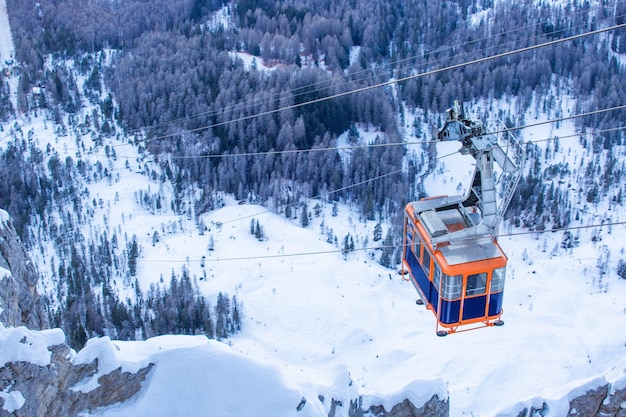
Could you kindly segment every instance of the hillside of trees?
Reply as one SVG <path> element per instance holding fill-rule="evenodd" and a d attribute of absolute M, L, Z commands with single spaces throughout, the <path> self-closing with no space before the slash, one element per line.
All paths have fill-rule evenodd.
<path fill-rule="evenodd" d="M 189 182 L 209 190 L 218 189 L 235 194 L 238 198 L 262 201 L 281 211 L 292 202 L 322 194 L 358 204 L 366 218 L 393 216 L 413 194 L 415 178 L 402 174 L 334 193 L 339 189 L 377 175 L 372 166 L 389 173 L 401 166 L 406 151 L 400 146 L 377 151 L 364 150 L 345 171 L 338 162 L 336 153 L 312 153 L 208 159 L 200 156 L 234 153 L 327 147 L 354 123 L 380 129 L 380 142 L 400 142 L 397 116 L 417 108 L 438 116 L 456 99 L 470 101 L 485 98 L 518 97 L 520 114 L 530 106 L 534 96 L 557 85 L 552 102 L 567 94 L 577 97 L 578 111 L 616 106 L 625 95 L 624 69 L 616 57 L 626 49 L 625 30 L 478 64 L 404 82 L 394 91 L 382 88 L 232 123 L 228 122 L 415 73 L 563 37 L 625 21 L 626 7 L 620 3 L 545 5 L 537 8 L 523 2 L 498 2 L 488 20 L 476 20 L 476 14 L 493 6 L 486 1 L 376 2 L 347 0 L 325 2 L 248 0 L 228 3 L 235 25 L 210 27 L 204 23 L 222 3 L 206 1 L 187 1 L 175 7 L 167 2 L 130 1 L 121 3 L 61 1 L 57 2 L 7 1 L 23 76 L 19 104 L 25 111 L 29 106 L 27 93 L 33 85 L 46 85 L 50 108 L 76 113 L 83 100 L 100 101 L 101 114 L 106 120 L 112 116 L 126 132 L 146 132 L 151 153 L 191 157 L 176 159 L 176 170 Z M 278 68 L 270 72 L 249 70 L 229 52 L 245 51 Z M 580 122 L 586 126 L 602 129 L 617 126 L 624 117 L 624 111 L 603 114 Z M 76 85 L 76 72 L 90 77 L 82 92 Z M 621 141 L 621 132 L 604 133 L 610 142 Z M 102 100 L 99 94 L 105 87 L 113 95 Z M 515 115 L 501 115 L 516 124 Z M 348 59 L 357 46 L 358 56 Z M 45 56 L 53 60 L 44 66 Z M 68 67 L 70 57 L 76 66 Z"/>
<path fill-rule="evenodd" d="M 139 249 L 135 238 L 98 228 L 85 236 L 85 228 L 93 222 L 94 208 L 103 203 L 90 196 L 86 184 L 109 180 L 110 172 L 99 161 L 95 166 L 69 157 L 62 161 L 52 149 L 43 152 L 36 147 L 32 129 L 25 138 L 21 130 L 11 129 L 12 139 L 0 155 L 0 174 L 9 181 L 0 181 L 0 206 L 10 210 L 19 234 L 29 249 L 45 255 L 47 244 L 51 242 L 61 264 L 50 266 L 54 272 L 55 289 L 44 297 L 50 326 L 63 328 L 71 346 L 81 348 L 90 337 L 107 335 L 121 340 L 131 340 L 165 334 L 203 334 L 209 337 L 223 339 L 241 329 L 241 303 L 220 292 L 214 304 L 198 292 L 197 284 L 183 268 L 180 275 L 173 271 L 168 281 L 161 276 L 159 283 L 143 294 L 135 278 Z M 117 282 L 133 288 L 135 292 L 132 298 L 122 299 L 115 290 Z"/>
<path fill-rule="evenodd" d="M 354 149 L 346 165 L 337 151 L 271 154 L 267 151 L 302 150 L 333 147 L 339 135 L 349 130 L 357 141 L 358 127 L 378 132 L 376 144 L 402 143 L 404 119 L 415 115 L 414 137 L 429 140 L 428 126 L 438 126 L 446 108 L 457 98 L 469 102 L 515 99 L 516 113 L 489 108 L 484 116 L 498 116 L 511 127 L 525 124 L 521 114 L 530 109 L 562 118 L 557 102 L 575 96 L 576 113 L 622 105 L 626 96 L 626 29 L 622 29 L 407 81 L 391 87 L 378 88 L 302 106 L 306 102 L 490 55 L 626 22 L 626 3 L 613 1 L 541 3 L 523 1 L 441 0 L 427 2 L 350 0 L 309 1 L 241 0 L 237 1 L 187 0 L 180 2 L 129 0 L 124 2 L 7 0 L 20 74 L 17 110 L 10 107 L 8 85 L 0 75 L 0 120 L 9 120 L 12 112 L 44 112 L 59 136 L 73 129 L 88 129 L 97 144 L 110 136 L 123 137 L 160 161 L 159 169 L 147 174 L 155 181 L 170 182 L 176 194 L 171 208 L 178 214 L 198 214 L 216 206 L 216 192 L 232 193 L 238 199 L 262 204 L 290 218 L 298 218 L 311 197 L 354 205 L 364 219 L 384 221 L 394 226 L 384 241 L 386 247 L 401 243 L 401 215 L 407 202 L 424 196 L 420 178 L 436 164 L 437 156 L 431 147 L 384 146 Z M 133 240 L 94 232 L 92 241 L 84 241 L 78 231 L 94 198 L 81 194 L 84 182 L 107 180 L 106 166 L 88 166 L 79 158 L 62 160 L 34 147 L 28 132 L 15 131 L 11 145 L 1 151 L 0 173 L 11 181 L 0 182 L 0 206 L 8 210 L 22 239 L 32 248 L 44 237 L 53 241 L 66 263 L 58 266 L 62 304 L 50 310 L 50 322 L 70 326 L 80 320 L 84 328 L 72 334 L 76 345 L 107 328 L 122 339 L 172 332 L 202 332 L 220 337 L 237 330 L 236 319 L 240 314 L 235 298 L 225 310 L 229 319 L 219 319 L 184 272 L 128 303 L 107 289 L 112 280 L 132 276 Z M 529 167 L 506 214 L 511 224 L 533 230 L 564 227 L 581 216 L 585 206 L 609 198 L 614 205 L 622 206 L 624 162 L 615 150 L 626 144 L 623 130 L 609 130 L 579 139 L 589 154 L 576 167 L 550 163 L 550 155 L 558 151 L 558 140 L 546 151 L 528 143 Z M 576 120 L 580 129 L 606 130 L 622 126 L 626 113 L 622 110 Z M 233 21 L 210 25 L 214 12 L 224 7 Z M 257 67 L 248 68 L 235 52 L 249 53 L 258 59 Z M 400 251 L 385 252 L 381 263 L 393 267 Z M 176 305 L 189 315 L 175 319 L 163 306 Z M 46 94 L 36 103 L 31 93 L 34 86 L 44 87 Z M 559 180 L 573 174 L 581 190 Z M 55 212 L 60 214 L 53 224 L 40 224 Z M 81 111 L 89 104 L 95 106 L 87 116 Z M 107 148 L 112 159 L 116 150 Z"/>

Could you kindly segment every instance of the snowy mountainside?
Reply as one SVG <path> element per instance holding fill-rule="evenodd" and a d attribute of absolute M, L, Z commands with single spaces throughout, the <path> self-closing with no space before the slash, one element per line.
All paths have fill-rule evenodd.
<path fill-rule="evenodd" d="M 506 223 L 500 241 L 510 260 L 505 296 L 505 327 L 464 333 L 442 339 L 435 336 L 432 313 L 414 305 L 415 290 L 390 270 L 379 265 L 380 250 L 358 250 L 379 245 L 373 238 L 374 221 L 365 222 L 347 206 L 337 205 L 335 217 L 332 205 L 309 201 L 310 223 L 303 229 L 298 215 L 288 220 L 258 205 L 240 204 L 228 196 L 216 197 L 216 209 L 195 217 L 193 204 L 185 203 L 189 211 L 177 216 L 172 209 L 175 188 L 164 169 L 127 142 L 112 137 L 99 144 L 73 131 L 66 137 L 55 136 L 43 113 L 23 122 L 20 131 L 39 148 L 58 152 L 60 162 L 69 156 L 89 162 L 88 179 L 74 185 L 89 203 L 82 211 L 58 210 L 44 220 L 50 224 L 71 217 L 81 218 L 85 224 L 79 227 L 84 239 L 98 241 L 105 232 L 118 235 L 117 263 L 128 263 L 127 245 L 135 235 L 139 248 L 135 278 L 119 269 L 111 279 L 121 299 L 133 299 L 135 281 L 144 293 L 152 283 L 167 286 L 171 273 L 187 270 L 202 294 L 213 295 L 222 290 L 236 296 L 243 304 L 242 331 L 227 340 L 232 352 L 278 369 L 290 386 L 327 392 L 327 396 L 349 402 L 355 393 L 378 398 L 393 397 L 407 387 L 423 387 L 426 381 L 445 381 L 449 393 L 451 415 L 493 415 L 500 410 L 511 410 L 501 415 L 517 415 L 521 406 L 541 400 L 551 402 L 550 390 L 568 383 L 602 375 L 626 354 L 623 334 L 614 330 L 626 326 L 624 304 L 626 281 L 618 279 L 614 267 L 624 251 L 619 226 L 579 230 L 577 246 L 563 248 L 563 232 L 523 234 L 528 230 Z M 54 300 L 57 271 L 62 256 L 41 229 L 41 245 L 30 249 L 45 280 L 41 290 Z M 472 166 L 448 163 L 442 166 L 449 185 L 458 193 L 459 180 Z M 153 410 L 147 394 L 128 408 Z M 147 358 L 142 342 L 128 342 L 138 357 Z M 343 241 L 350 233 L 356 250 L 342 253 Z M 573 159 L 581 145 L 574 139 L 565 154 Z M 582 212 L 596 212 L 600 219 L 603 206 L 591 204 Z M 426 190 L 437 189 L 435 175 L 427 180 Z M 263 232 L 261 240 L 250 231 L 258 223 Z M 129 411 L 124 404 L 112 409 L 111 413 Z M 577 224 L 588 225 L 590 216 L 584 216 Z M 173 352 L 169 357 L 175 369 L 177 357 Z"/>
<path fill-rule="evenodd" d="M 65 361 L 76 370 L 93 370 L 82 377 L 59 381 L 73 397 L 91 395 L 106 384 L 106 388 L 113 389 L 110 377 L 105 381 L 102 377 L 116 372 L 132 375 L 151 370 L 148 382 L 139 394 L 127 402 L 106 407 L 84 402 L 78 406 L 72 406 L 70 401 L 56 401 L 56 405 L 67 403 L 59 409 L 69 415 L 98 415 L 110 416 L 134 414 L 140 416 L 182 415 L 189 416 L 204 416 L 208 410 L 221 416 L 245 416 L 268 415 L 320 417 L 330 415 L 334 409 L 342 414 L 343 402 L 332 397 L 343 390 L 348 400 L 356 399 L 356 389 L 350 382 L 349 375 L 342 369 L 337 370 L 333 388 L 321 386 L 311 383 L 295 385 L 277 366 L 234 351 L 225 344 L 199 336 L 160 336 L 139 342 L 112 341 L 107 337 L 90 340 L 79 353 L 67 348 Z M 0 369 L 15 363 L 24 364 L 34 370 L 58 367 L 58 351 L 64 344 L 64 334 L 59 329 L 32 331 L 24 327 L 5 328 L 0 325 Z M 367 409 L 370 405 L 383 406 L 388 409 L 408 399 L 412 404 L 422 404 L 434 396 L 446 399 L 446 386 L 442 380 L 414 382 L 393 395 L 361 396 L 361 406 Z M 11 381 L 0 393 L 1 412 L 31 412 L 38 407 L 33 405 L 33 391 L 21 381 Z M 31 386 L 47 383 L 37 381 L 35 376 Z"/>
<path fill-rule="evenodd" d="M 99 387 L 98 378 L 116 369 L 124 373 L 153 368 L 145 387 L 138 395 L 127 402 L 97 409 L 79 415 L 97 415 L 110 416 L 134 414 L 140 416 L 181 415 L 202 416 L 209 410 L 223 416 L 260 415 L 313 416 L 340 415 L 345 415 L 341 401 L 334 396 L 356 398 L 358 387 L 352 384 L 346 369 L 335 369 L 332 388 L 309 382 L 295 385 L 292 378 L 276 366 L 240 353 L 233 352 L 225 343 L 207 340 L 204 336 L 161 336 L 140 342 L 111 341 L 107 338 L 91 339 L 80 352 L 69 351 L 67 360 L 75 367 L 96 365 L 96 371 L 76 381 L 68 390 L 87 396 Z M 604 388 L 614 405 L 604 408 L 613 411 L 619 409 L 620 396 L 626 395 L 626 375 L 622 372 L 626 364 L 622 359 L 605 374 L 569 383 L 549 391 L 545 398 L 538 396 L 526 401 L 521 401 L 497 413 L 498 416 L 518 415 L 521 408 L 541 410 L 544 416 L 566 415 L 571 402 L 580 400 L 585 393 Z M 31 331 L 23 327 L 8 329 L 0 326 L 0 364 L 18 360 L 40 367 L 54 365 L 51 352 L 65 341 L 61 330 Z M 359 397 L 361 406 L 365 411 L 372 405 L 381 405 L 387 410 L 406 399 L 415 404 L 421 404 L 431 396 L 446 397 L 446 384 L 442 379 L 434 381 L 424 380 L 414 382 L 395 393 L 387 392 Z M 4 410 L 10 413 L 23 409 L 31 394 L 27 388 L 18 384 L 0 392 Z"/>
<path fill-rule="evenodd" d="M 225 186 L 200 175 L 200 183 L 186 180 L 190 170 L 206 174 L 210 164 L 176 164 L 176 156 L 191 160 L 203 153 L 168 154 L 177 144 L 154 145 L 158 156 L 147 152 L 143 136 L 123 135 L 115 111 L 122 108 L 102 85 L 103 61 L 111 51 L 101 51 L 77 61 L 57 62 L 58 54 L 46 61 L 58 77 L 53 84 L 64 98 L 46 108 L 23 112 L 1 127 L 2 177 L 12 179 L 4 194 L 22 232 L 42 277 L 40 281 L 52 326 L 63 326 L 70 345 L 82 349 L 74 359 L 87 362 L 98 356 L 104 369 L 134 369 L 156 362 L 150 383 L 133 401 L 95 412 L 102 415 L 206 415 L 206 410 L 224 406 L 231 415 L 330 415 L 333 400 L 340 401 L 334 416 L 349 416 L 348 405 L 359 396 L 365 406 L 382 403 L 387 409 L 407 397 L 417 404 L 436 394 L 449 400 L 451 416 L 519 416 L 522 409 L 539 408 L 544 416 L 565 416 L 571 397 L 609 382 L 612 390 L 624 389 L 625 325 L 626 268 L 623 238 L 623 180 L 625 149 L 623 132 L 579 134 L 573 121 L 538 126 L 519 134 L 527 144 L 527 168 L 499 238 L 509 260 L 502 327 L 437 338 L 432 313 L 415 305 L 416 291 L 395 273 L 396 259 L 379 246 L 399 243 L 390 232 L 401 228 L 385 211 L 371 210 L 383 219 L 365 220 L 354 198 L 351 205 L 304 198 L 279 214 L 258 205 L 250 184 L 240 187 L 239 200 L 215 190 Z M 455 152 L 457 143 L 407 145 L 407 154 L 378 167 L 384 171 L 401 168 L 415 177 L 397 201 L 416 196 L 464 193 L 473 163 Z M 466 108 L 480 120 L 498 117 L 513 127 L 579 113 L 580 103 L 568 95 L 568 79 L 560 79 L 540 96 L 525 88 L 518 96 L 467 103 Z M 424 141 L 443 116 L 403 104 L 401 141 Z M 183 99 L 155 111 L 158 98 L 148 94 L 147 110 L 134 115 L 149 123 L 174 118 L 173 108 L 201 110 Z M 346 145 L 357 135 L 357 143 L 371 143 L 378 133 L 370 125 L 355 123 L 344 133 L 314 145 Z M 261 69 L 268 78 L 281 72 L 279 66 L 265 67 L 258 52 L 230 52 L 230 61 L 248 72 Z M 118 74 L 117 82 L 128 82 L 117 95 L 138 98 L 159 67 L 138 81 L 128 75 Z M 232 24 L 224 8 L 202 27 L 219 32 Z M 6 410 L 19 408 L 23 398 L 9 387 L 0 392 Z M 420 95 L 440 100 L 452 95 L 447 83 Z M 346 169 L 357 152 L 343 150 L 334 161 Z M 221 342 L 207 340 L 205 336 L 153 336 L 170 332 L 216 336 Z M 14 352 L 21 342 L 15 338 L 3 344 L 0 352 Z M 201 149 L 209 140 L 193 136 L 184 139 Z M 259 393 L 252 398 L 232 386 L 242 384 Z M 348 58 L 353 63 L 370 42 L 363 42 Z M 76 388 L 87 391 L 97 385 L 93 377 Z M 286 191 L 293 185 L 285 176 L 278 180 Z M 223 166 L 222 182 L 236 174 Z M 18 77 L 10 77 L 11 91 L 17 91 Z M 479 10 L 473 24 L 490 15 Z M 229 82 L 212 86 L 231 91 Z M 242 129 L 240 141 L 253 139 Z M 176 77 L 174 85 L 191 85 Z M 245 162 L 229 168 L 247 169 Z M 363 169 L 361 179 L 374 175 Z M 1 330 L 0 339 L 14 332 Z"/>

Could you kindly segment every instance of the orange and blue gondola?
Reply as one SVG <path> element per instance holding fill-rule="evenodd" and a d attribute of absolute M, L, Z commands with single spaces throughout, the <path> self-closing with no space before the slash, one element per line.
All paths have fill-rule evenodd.
<path fill-rule="evenodd" d="M 459 152 L 463 155 L 470 155 L 477 161 L 473 178 L 465 196 L 440 196 L 427 198 L 409 203 L 406 207 L 404 218 L 404 240 L 402 276 L 413 283 L 420 297 L 419 301 L 435 314 L 437 321 L 437 334 L 441 336 L 463 330 L 486 326 L 501 325 L 504 286 L 507 258 L 497 242 L 498 228 L 523 172 L 524 160 L 524 149 L 516 138 L 505 129 L 490 135 L 485 126 L 466 118 L 462 103 L 455 101 L 453 108 L 447 110 L 448 118 L 436 136 L 439 141 L 458 141 L 462 144 Z"/>
<path fill-rule="evenodd" d="M 489 236 L 480 236 L 436 244 L 432 243 L 432 237 L 463 229 L 469 223 L 454 205 L 435 208 L 442 197 L 409 203 L 405 209 L 404 238 L 403 275 L 413 283 L 420 297 L 419 304 L 423 304 L 434 313 L 437 319 L 437 334 L 443 335 L 465 329 L 502 324 L 500 317 L 502 313 L 504 283 L 507 258 L 495 239 Z"/>

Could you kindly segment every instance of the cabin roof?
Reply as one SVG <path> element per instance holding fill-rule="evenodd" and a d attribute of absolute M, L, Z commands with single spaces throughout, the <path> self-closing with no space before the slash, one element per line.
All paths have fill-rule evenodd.
<path fill-rule="evenodd" d="M 480 237 L 475 239 L 456 241 L 444 246 L 440 246 L 439 249 L 449 265 L 455 265 L 482 260 L 502 257 L 503 254 L 497 245 L 490 237 Z"/>

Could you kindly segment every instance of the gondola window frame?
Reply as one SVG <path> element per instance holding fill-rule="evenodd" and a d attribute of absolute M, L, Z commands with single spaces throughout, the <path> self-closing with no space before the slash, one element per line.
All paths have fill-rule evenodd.
<path fill-rule="evenodd" d="M 487 292 L 487 279 L 488 277 L 487 272 L 480 272 L 478 273 L 468 274 L 466 279 L 465 292 L 465 297 L 471 297 L 483 295 Z"/>
<path fill-rule="evenodd" d="M 505 282 L 506 272 L 506 266 L 501 268 L 494 268 L 492 272 L 491 285 L 490 292 L 495 293 L 503 291 Z"/>
<path fill-rule="evenodd" d="M 447 300 L 457 300 L 461 298 L 462 292 L 463 279 L 463 275 L 451 275 L 443 274 L 442 297 Z"/>

